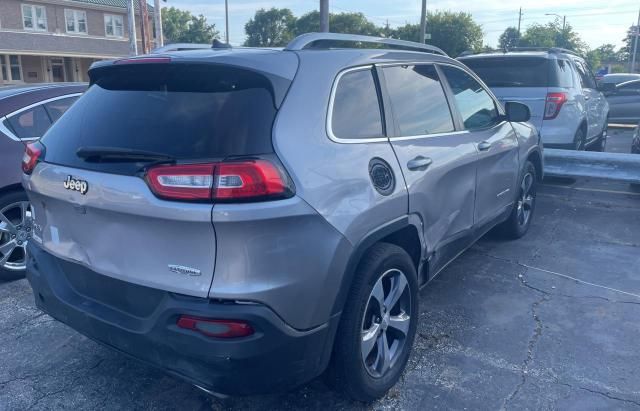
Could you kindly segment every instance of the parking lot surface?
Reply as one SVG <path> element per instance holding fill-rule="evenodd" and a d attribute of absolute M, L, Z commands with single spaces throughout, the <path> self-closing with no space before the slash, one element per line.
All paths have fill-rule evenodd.
<path fill-rule="evenodd" d="M 387 396 L 368 408 L 380 409 L 640 409 L 640 384 L 638 342 L 640 338 L 640 212 L 640 193 L 630 192 L 627 185 L 585 181 L 553 180 L 540 187 L 534 224 L 526 237 L 516 242 L 500 242 L 488 236 L 465 253 L 421 291 L 421 317 L 411 360 L 402 379 Z M 238 409 L 249 410 L 282 409 L 366 409 L 364 405 L 350 402 L 330 389 L 319 379 L 288 393 L 254 397 L 219 399 L 208 396 L 190 385 L 93 342 L 36 310 L 28 283 L 24 280 L 0 284 L 0 409 Z M 621 132 L 616 143 L 623 144 L 627 134 Z"/>

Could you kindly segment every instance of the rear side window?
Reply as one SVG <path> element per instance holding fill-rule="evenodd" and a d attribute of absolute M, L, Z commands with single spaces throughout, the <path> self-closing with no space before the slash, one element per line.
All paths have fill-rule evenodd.
<path fill-rule="evenodd" d="M 44 106 L 52 121 L 52 122 L 56 122 L 68 109 L 77 99 L 79 97 L 75 96 L 56 100 L 44 104 Z"/>
<path fill-rule="evenodd" d="M 540 57 L 494 57 L 480 58 L 476 57 L 461 60 L 471 69 L 490 87 L 542 87 L 555 86 L 549 82 L 549 59 Z"/>
<path fill-rule="evenodd" d="M 552 62 L 552 67 L 555 67 L 556 72 L 555 75 L 557 79 L 558 84 L 556 85 L 559 87 L 564 87 L 569 88 L 573 87 L 573 74 L 571 66 L 568 60 L 558 59 L 553 64 Z"/>
<path fill-rule="evenodd" d="M 464 124 L 465 129 L 470 130 L 475 130 L 489 127 L 498 122 L 498 112 L 494 101 L 483 87 L 471 76 L 460 69 L 449 66 L 443 66 L 442 69 L 446 77 L 454 96 L 455 102 Z"/>
<path fill-rule="evenodd" d="M 220 159 L 230 156 L 263 154 L 273 152 L 271 137 L 272 127 L 276 112 L 272 85 L 266 77 L 249 70 L 216 65 L 156 64 L 139 64 L 110 68 L 101 73 L 85 94 L 54 125 L 42 140 L 46 148 L 46 161 L 68 166 L 121 174 L 135 173 L 142 164 L 88 162 L 75 155 L 80 147 L 103 147 L 147 151 L 163 154 L 182 160 Z"/>
<path fill-rule="evenodd" d="M 595 81 L 590 72 L 582 62 L 576 60 L 575 62 L 582 87 L 585 88 L 595 89 L 596 87 Z"/>
<path fill-rule="evenodd" d="M 41 138 L 51 125 L 51 121 L 46 111 L 42 105 L 38 105 L 28 110 L 19 113 L 7 119 L 11 129 L 15 132 L 16 136 L 22 139 L 37 138 Z"/>
<path fill-rule="evenodd" d="M 373 74 L 371 68 L 344 73 L 340 78 L 336 88 L 333 104 L 331 123 L 332 131 L 335 137 L 343 139 L 359 139 L 383 137 L 383 130 L 381 109 Z"/>
<path fill-rule="evenodd" d="M 430 65 L 424 65 L 410 66 L 404 65 L 383 68 L 383 72 L 395 117 L 401 136 L 413 136 L 449 132 L 454 131 L 453 121 L 446 97 L 434 66 Z"/>

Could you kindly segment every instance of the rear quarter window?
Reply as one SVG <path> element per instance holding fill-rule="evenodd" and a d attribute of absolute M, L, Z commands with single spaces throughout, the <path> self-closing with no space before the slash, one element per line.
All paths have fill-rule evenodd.
<path fill-rule="evenodd" d="M 340 76 L 334 94 L 330 128 L 334 136 L 341 139 L 350 139 L 354 140 L 379 137 L 383 137 L 383 130 L 381 110 L 377 89 L 371 68 L 347 72 Z"/>

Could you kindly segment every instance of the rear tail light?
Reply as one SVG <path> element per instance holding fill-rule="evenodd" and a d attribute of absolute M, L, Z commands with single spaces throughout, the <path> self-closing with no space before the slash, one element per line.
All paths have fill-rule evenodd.
<path fill-rule="evenodd" d="M 556 118 L 565 102 L 567 101 L 567 93 L 561 92 L 549 92 L 546 97 L 544 119 L 547 120 Z"/>
<path fill-rule="evenodd" d="M 146 178 L 151 189 L 158 197 L 173 200 L 184 200 L 188 201 L 201 200 L 211 200 L 213 181 L 214 164 L 199 164 L 197 165 L 188 165 L 160 166 L 149 169 Z"/>
<path fill-rule="evenodd" d="M 150 168 L 147 173 L 146 180 L 151 189 L 158 197 L 169 200 L 188 201 L 242 202 L 273 200 L 292 197 L 294 190 L 291 181 L 282 167 L 274 161 L 263 159 L 244 159 L 242 160 L 203 164 L 185 165 L 162 165 Z"/>
<path fill-rule="evenodd" d="M 22 169 L 25 174 L 31 174 L 35 168 L 38 162 L 41 158 L 43 154 L 44 150 L 44 146 L 38 142 L 27 144 L 23 157 L 22 162 Z"/>
<path fill-rule="evenodd" d="M 208 337 L 225 338 L 237 338 L 246 337 L 254 334 L 254 330 L 250 324 L 244 321 L 237 320 L 217 319 L 211 319 L 196 317 L 181 315 L 176 323 L 179 328 L 198 332 Z"/>

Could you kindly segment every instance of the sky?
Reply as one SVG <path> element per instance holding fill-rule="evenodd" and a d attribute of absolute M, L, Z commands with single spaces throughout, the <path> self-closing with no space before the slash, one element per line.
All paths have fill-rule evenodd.
<path fill-rule="evenodd" d="M 567 21 L 587 44 L 591 49 L 610 42 L 620 48 L 629 27 L 637 21 L 640 1 L 621 0 L 536 0 L 531 2 L 502 0 L 465 1 L 459 0 L 427 0 L 427 7 L 429 11 L 442 10 L 470 12 L 477 23 L 483 27 L 485 44 L 492 46 L 497 45 L 499 35 L 509 26 L 517 27 L 519 6 L 523 9 L 522 30 L 534 23 L 544 23 L 554 20 L 555 16 L 545 16 L 546 12 L 566 16 Z M 350 12 L 363 12 L 369 20 L 378 25 L 384 25 L 387 21 L 393 27 L 410 23 L 418 23 L 420 18 L 421 0 L 329 0 L 331 13 Z M 290 8 L 297 17 L 319 7 L 319 0 L 229 0 L 230 38 L 232 44 L 239 45 L 245 40 L 244 25 L 260 8 Z M 163 5 L 188 10 L 197 15 L 202 13 L 224 35 L 225 24 L 224 17 L 224 0 L 168 0 Z"/>

